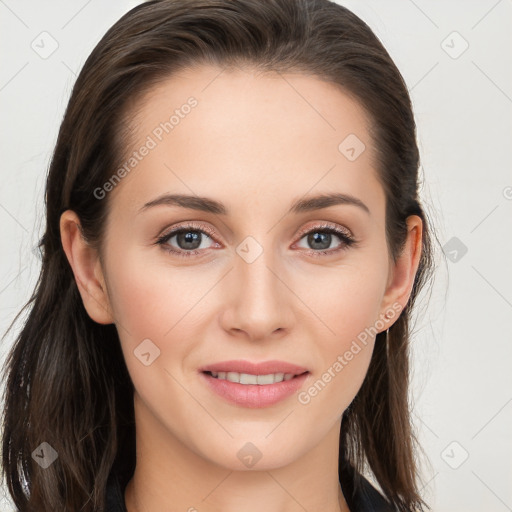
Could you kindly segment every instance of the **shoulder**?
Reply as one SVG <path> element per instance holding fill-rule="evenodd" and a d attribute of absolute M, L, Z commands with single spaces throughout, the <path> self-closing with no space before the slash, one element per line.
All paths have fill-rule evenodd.
<path fill-rule="evenodd" d="M 350 512 L 397 512 L 397 509 L 389 503 L 377 489 L 367 480 L 363 477 L 361 477 L 361 483 L 353 498 L 354 506 L 350 507 Z"/>
<path fill-rule="evenodd" d="M 340 470 L 340 481 L 345 498 L 351 512 L 398 512 L 396 508 L 388 502 L 385 498 L 363 475 L 359 473 L 350 465 L 344 465 Z"/>

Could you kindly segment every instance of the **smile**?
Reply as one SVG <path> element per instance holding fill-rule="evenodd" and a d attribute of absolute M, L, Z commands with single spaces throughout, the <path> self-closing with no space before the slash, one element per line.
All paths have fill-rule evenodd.
<path fill-rule="evenodd" d="M 229 372 L 215 372 L 206 372 L 215 378 L 245 385 L 267 385 L 290 380 L 297 375 L 291 373 L 273 373 L 265 375 L 256 375 L 247 373 Z"/>

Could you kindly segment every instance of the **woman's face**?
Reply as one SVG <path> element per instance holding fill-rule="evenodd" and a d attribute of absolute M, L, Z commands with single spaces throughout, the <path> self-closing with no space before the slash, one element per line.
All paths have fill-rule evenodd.
<path fill-rule="evenodd" d="M 313 449 L 328 433 L 337 438 L 342 414 L 360 388 L 368 368 L 376 334 L 392 324 L 407 301 L 414 272 L 410 259 L 398 269 L 388 257 L 385 235 L 385 194 L 377 179 L 376 157 L 367 117 L 359 105 L 334 86 L 313 77 L 295 74 L 257 74 L 253 69 L 226 71 L 212 67 L 199 67 L 169 78 L 146 95 L 132 118 L 137 133 L 118 168 L 125 166 L 96 196 L 110 203 L 101 270 L 107 288 L 111 321 L 116 323 L 128 369 L 134 384 L 137 425 L 174 441 L 204 459 L 230 469 L 245 469 L 255 462 L 260 469 L 282 466 Z M 273 384 L 242 384 L 202 373 L 211 364 L 218 370 L 259 375 L 291 373 L 304 375 Z M 278 361 L 275 367 L 227 366 L 226 361 L 262 362 Z M 344 200 L 317 200 L 321 195 L 337 195 Z M 167 235 L 179 226 L 183 233 Z M 241 381 L 254 382 L 246 374 Z M 283 364 L 298 366 L 294 371 Z"/>

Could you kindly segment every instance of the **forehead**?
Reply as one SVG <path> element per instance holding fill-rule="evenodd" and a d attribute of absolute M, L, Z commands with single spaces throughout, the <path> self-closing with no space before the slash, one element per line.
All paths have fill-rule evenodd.
<path fill-rule="evenodd" d="M 139 136 L 144 135 L 155 126 L 170 119 L 174 112 L 180 117 L 171 122 L 177 125 L 185 117 L 191 118 L 185 127 L 174 131 L 173 136 L 178 139 L 181 131 L 184 136 L 196 128 L 203 128 L 200 134 L 205 143 L 217 141 L 216 135 L 223 137 L 230 135 L 239 139 L 242 135 L 258 135 L 258 139 L 276 145 L 298 141 L 297 136 L 314 141 L 321 137 L 328 145 L 335 144 L 344 134 L 355 133 L 361 138 L 366 138 L 369 122 L 368 116 L 356 99 L 338 85 L 322 80 L 318 77 L 301 73 L 284 73 L 273 71 L 262 71 L 251 68 L 235 68 L 225 69 L 213 66 L 199 66 L 180 71 L 150 89 L 139 102 L 134 123 Z M 197 104 L 192 110 L 186 106 L 193 98 Z M 281 129 L 281 136 L 276 142 L 274 129 Z"/>
<path fill-rule="evenodd" d="M 284 194 L 296 197 L 311 192 L 337 191 L 350 193 L 370 203 L 383 202 L 382 191 L 376 178 L 374 146 L 369 134 L 370 120 L 358 102 L 335 85 L 313 76 L 297 73 L 261 72 L 251 68 L 228 70 L 212 66 L 200 66 L 181 71 L 150 89 L 139 101 L 130 120 L 134 136 L 125 158 L 150 141 L 152 148 L 122 183 L 134 202 L 152 199 L 156 193 L 173 192 L 214 196 L 227 203 L 243 202 L 256 195 L 260 201 L 280 201 Z"/>

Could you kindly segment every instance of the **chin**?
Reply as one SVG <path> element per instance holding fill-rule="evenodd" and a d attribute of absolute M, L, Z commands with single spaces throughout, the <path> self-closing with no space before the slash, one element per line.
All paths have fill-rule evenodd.
<path fill-rule="evenodd" d="M 272 440 L 270 435 L 266 440 L 265 438 L 269 432 L 266 428 L 265 432 L 258 436 L 245 435 L 240 438 L 235 437 L 226 442 L 210 446 L 206 453 L 202 450 L 203 456 L 216 465 L 232 471 L 259 471 L 272 470 L 289 465 L 295 460 L 300 457 L 302 453 L 307 451 L 307 446 L 298 447 L 298 443 L 288 437 L 290 443 L 284 446 L 281 440 Z M 210 437 L 211 443 L 216 441 Z"/>

